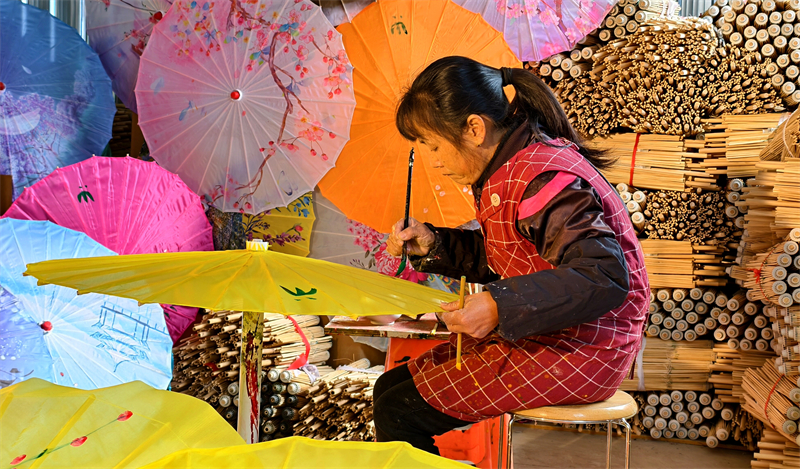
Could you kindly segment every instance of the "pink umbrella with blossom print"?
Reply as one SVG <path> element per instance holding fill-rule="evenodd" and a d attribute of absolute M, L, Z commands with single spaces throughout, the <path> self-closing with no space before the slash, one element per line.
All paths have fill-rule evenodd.
<path fill-rule="evenodd" d="M 572 49 L 578 41 L 598 27 L 604 18 L 618 0 L 453 0 L 458 4 L 471 11 L 481 14 L 488 23 L 503 34 L 507 43 L 521 61 L 539 61 L 558 53 Z"/>
<path fill-rule="evenodd" d="M 90 46 L 96 51 L 113 84 L 113 91 L 130 110 L 137 112 L 136 102 L 134 92 L 141 56 L 148 42 L 154 26 L 171 6 L 172 0 L 86 0 L 86 20 Z"/>
<path fill-rule="evenodd" d="M 334 164 L 349 135 L 350 124 L 355 106 L 351 67 L 343 48 L 340 34 L 333 28 L 319 8 L 307 0 L 177 0 L 155 28 L 142 58 L 136 91 L 141 127 L 153 157 L 163 167 L 177 174 L 208 203 L 223 211 L 256 214 L 268 209 L 284 206 L 311 190 Z"/>

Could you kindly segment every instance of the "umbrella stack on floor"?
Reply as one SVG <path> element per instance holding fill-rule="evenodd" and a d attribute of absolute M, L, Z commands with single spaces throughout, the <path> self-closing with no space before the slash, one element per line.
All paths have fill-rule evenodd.
<path fill-rule="evenodd" d="M 706 246 L 684 241 L 641 239 L 640 243 L 645 256 L 645 265 L 648 272 L 650 287 L 655 289 L 670 288 L 718 287 L 726 285 L 729 281 L 724 275 L 724 271 L 729 262 L 726 258 L 726 248 L 718 246 Z"/>
<path fill-rule="evenodd" d="M 212 404 L 233 426 L 236 422 L 239 390 L 239 366 L 242 312 L 216 311 L 205 315 L 200 323 L 194 326 L 195 333 L 180 342 L 174 350 L 175 358 L 174 376 L 172 386 L 173 390 L 194 396 Z M 264 320 L 264 335 L 262 345 L 262 372 L 267 378 L 283 371 L 306 350 L 303 340 L 290 319 L 283 315 L 267 313 Z M 322 366 L 330 357 L 328 350 L 332 347 L 332 337 L 325 335 L 318 316 L 293 316 L 309 344 L 308 364 L 316 365 L 321 372 L 328 371 Z M 262 411 L 270 406 L 276 409 L 296 404 L 295 399 L 280 399 L 289 396 L 283 386 L 276 393 L 270 380 L 262 380 Z M 266 417 L 262 412 L 262 418 L 265 422 L 274 416 Z M 273 394 L 278 402 L 271 404 Z"/>
<path fill-rule="evenodd" d="M 362 359 L 345 366 L 323 376 L 306 388 L 302 389 L 299 394 L 307 402 L 293 417 L 296 421 L 293 434 L 310 438 L 343 441 L 347 440 L 364 441 L 373 441 L 375 435 L 372 414 L 372 393 L 375 382 L 384 370 L 383 366 L 370 367 L 368 359 Z"/>
<path fill-rule="evenodd" d="M 303 397 L 309 387 L 320 377 L 330 373 L 334 370 L 327 366 L 317 366 L 307 371 L 282 369 L 282 367 L 271 368 L 266 374 L 266 380 L 262 380 L 261 437 L 261 442 L 294 435 L 293 427 L 299 416 L 299 411 L 309 403 L 308 397 Z"/>

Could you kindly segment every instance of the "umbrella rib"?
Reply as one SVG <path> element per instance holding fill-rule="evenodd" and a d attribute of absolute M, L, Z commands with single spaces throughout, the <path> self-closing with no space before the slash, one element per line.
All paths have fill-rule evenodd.
<path fill-rule="evenodd" d="M 231 90 L 225 90 L 225 84 L 221 80 L 210 72 L 192 55 L 185 54 L 187 57 L 205 72 L 207 73 L 209 77 L 213 78 L 219 86 L 215 88 L 228 94 Z M 166 67 L 161 64 L 146 58 L 146 55 L 142 55 L 140 61 L 146 60 L 166 70 L 172 71 L 172 72 L 207 85 L 208 86 L 215 87 L 214 86 L 201 80 L 196 77 L 189 76 L 174 69 Z M 172 44 L 180 49 L 182 49 L 180 45 L 173 40 L 159 29 L 154 29 L 153 36 L 157 33 L 164 37 Z"/>
<path fill-rule="evenodd" d="M 278 15 L 277 20 L 279 21 L 283 16 L 286 9 L 290 2 L 285 2 L 281 5 L 281 9 Z M 250 81 L 243 81 L 243 88 L 248 88 L 252 85 L 252 81 L 258 74 L 254 74 Z M 270 53 L 274 53 L 273 58 L 277 59 L 277 52 L 270 49 Z M 275 34 L 269 35 L 269 41 L 273 41 L 272 40 Z M 245 58 L 247 55 L 245 52 Z"/>
<path fill-rule="evenodd" d="M 182 111 L 172 112 L 174 113 L 160 115 L 160 116 L 145 120 L 140 120 L 139 124 L 145 123 L 149 123 L 158 121 L 163 120 L 169 117 L 173 117 L 180 114 Z M 228 102 L 229 98 L 223 97 L 216 100 L 210 102 L 203 105 L 205 107 L 212 106 L 221 103 Z M 193 126 L 202 121 L 202 117 L 196 123 L 191 125 Z M 217 109 L 216 108 L 211 110 L 213 111 Z M 174 138 L 170 140 L 171 142 Z"/>
<path fill-rule="evenodd" d="M 249 55 L 246 46 L 243 52 L 242 60 L 238 70 L 246 70 L 246 63 Z M 241 89 L 250 89 L 250 83 L 248 83 L 246 78 L 241 80 Z M 253 44 L 252 40 L 254 32 L 255 32 L 255 28 L 250 28 L 249 35 L 248 39 L 247 44 Z M 235 53 L 234 58 L 235 60 Z"/>
<path fill-rule="evenodd" d="M 201 138 L 190 151 L 186 153 L 186 155 L 181 163 L 175 171 L 177 173 L 189 160 L 202 141 Z M 201 179 L 197 190 L 203 186 L 209 169 L 214 159 L 213 155 L 210 155 L 208 159 Z M 219 116 L 209 128 L 213 128 L 222 118 L 226 121 L 231 108 L 228 107 L 223 109 Z M 222 132 L 218 132 L 216 141 L 213 148 L 216 148 L 222 137 Z M 228 163 L 229 165 L 231 156 L 229 152 L 228 159 Z M 227 186 L 227 177 L 226 179 L 226 188 Z M 227 166 L 226 171 L 227 173 Z"/>
<path fill-rule="evenodd" d="M 123 36 L 123 39 L 119 40 L 101 52 L 100 50 L 95 49 L 95 52 L 99 55 L 103 55 L 107 53 L 118 46 L 124 43 L 129 41 L 130 38 Z M 92 30 L 104 29 L 110 27 L 128 23 L 132 23 L 135 24 L 135 21 L 126 21 L 113 24 L 108 24 L 101 27 L 93 28 Z M 148 23 L 145 28 L 150 30 L 145 36 L 145 37 L 149 38 L 155 25 Z M 113 28 L 116 29 L 121 29 L 119 28 Z"/>
<path fill-rule="evenodd" d="M 385 90 L 387 88 L 392 89 L 391 82 L 382 68 L 378 68 L 380 74 L 388 85 L 388 87 L 378 86 L 371 80 L 366 80 L 377 90 L 384 95 L 389 103 L 393 103 L 396 101 L 396 97 L 388 95 Z M 364 35 L 358 27 L 356 23 L 351 23 L 353 29 L 362 43 L 366 45 L 371 43 L 372 41 L 367 40 Z M 369 48 L 366 48 L 369 54 L 369 62 L 376 64 L 379 63 L 374 54 Z M 353 63 L 354 69 L 353 74 L 358 73 L 365 77 L 367 76 L 365 73 L 359 72 L 359 68 Z M 384 26 L 380 31 L 389 39 L 390 39 Z M 380 11 L 381 18 L 383 18 L 383 12 L 380 3 L 378 7 Z M 390 107 L 394 107 L 392 104 Z"/>
<path fill-rule="evenodd" d="M 234 78 L 231 74 L 231 67 L 221 68 L 210 54 L 208 56 L 209 60 L 213 63 L 221 77 L 227 72 L 227 83 L 223 84 L 228 86 L 231 91 L 235 90 L 235 82 Z M 219 31 L 214 14 L 209 14 L 212 23 L 215 31 Z M 193 31 L 195 36 L 200 42 L 202 45 L 203 39 L 198 30 L 194 29 Z M 224 63 L 226 58 L 224 51 L 224 48 L 220 47 L 220 54 L 222 57 Z"/>
<path fill-rule="evenodd" d="M 271 107 L 265 104 L 260 102 L 255 101 L 252 103 L 267 110 L 276 112 L 277 113 L 281 113 L 282 111 Z M 339 137 L 343 138 L 345 137 L 336 132 L 334 132 L 328 128 L 320 124 L 320 128 L 326 131 L 326 132 L 333 133 Z M 266 112 L 265 117 L 271 121 L 275 126 L 280 126 L 280 124 L 269 116 Z M 286 118 L 290 118 L 295 121 L 301 121 L 297 116 L 293 114 L 289 114 Z M 298 138 L 292 134 L 288 130 L 284 130 L 285 133 L 290 134 L 294 138 Z M 261 126 L 265 133 L 268 134 L 265 128 Z M 304 142 L 303 146 L 307 146 Z"/>
<path fill-rule="evenodd" d="M 176 74 L 188 79 L 193 80 L 200 83 L 223 92 L 227 92 L 224 88 L 216 86 L 210 83 L 204 81 L 196 77 L 191 76 L 169 67 L 166 67 L 164 64 L 153 61 L 143 55 L 140 59 L 140 63 L 143 62 L 148 62 L 153 64 L 165 70 Z"/>

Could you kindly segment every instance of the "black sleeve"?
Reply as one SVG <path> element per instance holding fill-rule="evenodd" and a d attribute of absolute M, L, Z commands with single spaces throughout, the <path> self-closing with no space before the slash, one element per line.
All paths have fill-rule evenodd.
<path fill-rule="evenodd" d="M 466 275 L 468 282 L 484 284 L 499 279 L 498 275 L 491 271 L 488 265 L 483 236 L 479 230 L 470 230 L 439 228 L 426 224 L 435 234 L 435 244 L 426 257 L 409 256 L 414 269 L 420 272 L 438 274 L 459 279 L 461 275 Z"/>
<path fill-rule="evenodd" d="M 622 250 L 611 229 L 604 221 L 602 205 L 598 195 L 586 181 L 576 177 L 574 181 L 551 199 L 540 211 L 516 222 L 518 230 L 535 245 L 543 259 L 554 265 L 554 269 L 492 282 L 485 286 L 498 304 L 499 333 L 508 340 L 514 341 L 528 336 L 547 333 L 593 321 L 622 304 L 628 293 L 628 273 Z M 551 172 L 542 174 L 529 184 L 522 200 L 535 196 L 556 174 Z"/>

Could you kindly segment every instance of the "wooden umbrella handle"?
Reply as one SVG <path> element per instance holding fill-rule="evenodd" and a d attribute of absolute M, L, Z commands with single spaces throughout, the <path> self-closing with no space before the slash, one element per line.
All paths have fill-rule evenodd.
<path fill-rule="evenodd" d="M 456 369 L 461 371 L 461 357 L 462 335 L 461 333 L 458 333 L 457 338 L 456 363 Z M 462 275 L 461 279 L 459 297 L 459 309 L 464 309 L 465 295 L 466 277 Z"/>

